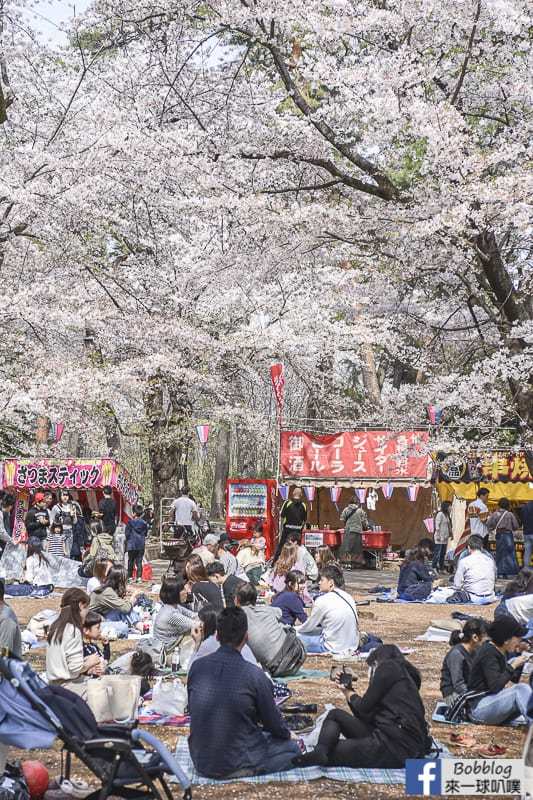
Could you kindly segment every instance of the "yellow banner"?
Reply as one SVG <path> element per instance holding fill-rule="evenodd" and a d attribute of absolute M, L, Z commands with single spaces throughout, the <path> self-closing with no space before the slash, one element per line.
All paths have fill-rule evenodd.
<path fill-rule="evenodd" d="M 450 483 L 441 481 L 437 483 L 437 490 L 441 501 L 444 500 L 452 501 L 454 496 L 467 501 L 475 500 L 479 488 L 486 488 L 489 492 L 489 504 L 496 503 L 501 499 L 505 497 L 514 503 L 524 503 L 533 499 L 533 484 L 529 483 L 494 482 L 466 483 L 462 482 L 454 483 Z"/>

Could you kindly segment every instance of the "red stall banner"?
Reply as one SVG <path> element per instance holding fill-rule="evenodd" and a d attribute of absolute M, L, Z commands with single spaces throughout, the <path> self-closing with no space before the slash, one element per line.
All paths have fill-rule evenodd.
<path fill-rule="evenodd" d="M 429 435 L 427 431 L 411 431 L 397 432 L 369 430 L 365 431 L 347 431 L 329 435 L 317 435 L 302 431 L 281 431 L 281 474 L 283 478 L 366 479 L 426 479 L 428 475 L 429 447 Z"/>
<path fill-rule="evenodd" d="M 285 383 L 284 366 L 282 363 L 275 363 L 270 368 L 270 375 L 273 389 L 278 409 L 278 416 L 281 416 L 283 408 Z"/>

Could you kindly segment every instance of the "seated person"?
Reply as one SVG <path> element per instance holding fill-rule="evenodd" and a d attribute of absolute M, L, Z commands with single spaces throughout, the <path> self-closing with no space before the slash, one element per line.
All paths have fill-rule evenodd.
<path fill-rule="evenodd" d="M 468 540 L 468 554 L 459 559 L 453 582 L 455 593 L 449 598 L 447 602 L 470 602 L 475 603 L 495 601 L 494 591 L 496 576 L 496 567 L 495 562 L 491 555 L 484 550 L 483 539 L 476 535 L 471 535 Z"/>
<path fill-rule="evenodd" d="M 217 560 L 207 566 L 206 570 L 209 580 L 222 591 L 225 607 L 230 607 L 235 605 L 235 595 L 237 591 L 245 582 L 233 574 L 227 574 L 222 563 Z"/>
<path fill-rule="evenodd" d="M 10 606 L 5 602 L 4 595 L 4 581 L 0 579 L 0 649 L 5 648 L 16 658 L 22 658 L 22 644 L 21 633 L 16 614 Z"/>
<path fill-rule="evenodd" d="M 263 534 L 264 533 L 263 524 L 260 522 L 255 525 L 253 532 L 252 531 L 251 543 L 254 549 L 257 553 L 262 563 L 265 563 L 266 559 L 266 539 Z"/>
<path fill-rule="evenodd" d="M 162 581 L 159 597 L 162 604 L 154 620 L 153 629 L 153 645 L 156 650 L 163 648 L 173 648 L 178 640 L 189 634 L 198 621 L 198 615 L 185 606 L 188 595 L 187 587 L 183 580 L 176 578 L 166 578 Z"/>
<path fill-rule="evenodd" d="M 216 636 L 217 613 L 211 606 L 204 606 L 198 614 L 199 620 L 198 624 L 194 627 L 191 633 L 193 639 L 195 643 L 195 650 L 191 658 L 189 665 L 189 670 L 193 662 L 198 659 L 211 654 L 219 649 L 220 644 Z M 241 654 L 244 660 L 257 666 L 259 665 L 247 643 L 241 650 Z"/>
<path fill-rule="evenodd" d="M 102 637 L 101 628 L 103 617 L 95 612 L 88 610 L 83 623 L 83 656 L 85 658 L 91 655 L 98 655 L 102 662 L 109 663 L 111 655 L 109 642 Z M 102 647 L 98 646 L 101 642 Z"/>
<path fill-rule="evenodd" d="M 43 544 L 36 539 L 29 542 L 27 548 L 27 555 L 24 576 L 24 582 L 36 586 L 53 586 L 52 570 L 47 556 L 43 552 Z"/>
<path fill-rule="evenodd" d="M 419 693 L 421 682 L 420 673 L 402 654 L 396 645 L 381 645 L 372 651 L 366 661 L 371 671 L 368 688 L 362 697 L 358 696 L 351 686 L 342 686 L 339 675 L 336 681 L 346 697 L 351 713 L 340 709 L 330 711 L 324 721 L 315 750 L 296 757 L 294 764 L 301 767 L 313 765 L 361 768 L 403 768 L 407 759 L 423 758 L 431 746 L 425 716 L 424 706 Z"/>
<path fill-rule="evenodd" d="M 241 608 L 227 608 L 221 612 L 217 621 L 217 636 L 221 647 L 214 653 L 195 661 L 190 668 L 187 685 L 190 722 L 189 749 L 194 766 L 201 775 L 216 779 L 229 778 L 233 776 L 255 775 L 287 770 L 299 750 L 273 699 L 272 684 L 259 668 L 245 661 L 241 654 L 247 638 L 247 616 Z M 228 746 L 220 746 L 225 741 Z"/>
<path fill-rule="evenodd" d="M 139 620 L 139 616 L 132 610 L 139 592 L 135 593 L 127 600 L 127 582 L 125 569 L 121 566 L 114 565 L 109 571 L 103 584 L 90 595 L 90 610 L 100 614 L 108 621 L 125 622 L 129 625 L 135 625 Z"/>
<path fill-rule="evenodd" d="M 398 598 L 411 601 L 427 599 L 432 590 L 432 586 L 435 574 L 428 563 L 432 553 L 432 546 L 430 540 L 422 539 L 416 547 L 408 551 L 400 569 L 397 591 Z"/>
<path fill-rule="evenodd" d="M 486 635 L 486 623 L 481 619 L 472 618 L 466 621 L 462 631 L 457 630 L 452 632 L 449 641 L 451 647 L 444 659 L 442 667 L 440 687 L 442 696 L 447 705 L 451 706 L 459 696 L 468 691 L 468 682 L 474 654 L 481 645 Z"/>
<path fill-rule="evenodd" d="M 344 583 L 342 574 L 338 567 L 329 564 L 320 572 L 319 589 L 323 594 L 316 598 L 311 614 L 307 621 L 298 628 L 298 635 L 302 640 L 308 652 L 316 653 L 325 652 L 340 653 L 358 650 L 360 638 L 356 605 L 352 597 L 341 588 Z"/>
<path fill-rule="evenodd" d="M 281 620 L 282 624 L 294 626 L 298 622 L 303 623 L 307 621 L 307 615 L 305 609 L 304 602 L 301 595 L 305 589 L 306 585 L 306 579 L 302 572 L 292 570 L 285 576 L 285 589 L 273 597 L 271 604 L 273 607 L 281 609 L 282 613 Z"/>
<path fill-rule="evenodd" d="M 522 654 L 508 660 L 509 656 L 517 651 L 527 630 L 511 617 L 501 616 L 488 626 L 488 639 L 477 651 L 472 662 L 468 684 L 468 691 L 486 692 L 486 696 L 470 701 L 469 706 L 469 718 L 476 723 L 492 725 L 501 725 L 522 715 L 528 720 L 528 706 L 532 691 L 530 686 L 520 682 L 524 665 L 528 659 L 528 654 Z M 508 687 L 509 683 L 516 684 Z"/>
<path fill-rule="evenodd" d="M 306 656 L 305 649 L 295 635 L 294 630 L 290 628 L 285 628 L 281 622 L 282 613 L 281 609 L 266 605 L 256 605 L 257 597 L 257 589 L 250 583 L 242 586 L 238 591 L 235 599 L 236 605 L 243 609 L 248 621 L 248 644 L 259 664 L 274 677 L 282 677 L 297 673 L 304 661 Z"/>
<path fill-rule="evenodd" d="M 92 571 L 92 576 L 88 581 L 86 590 L 89 595 L 97 589 L 100 588 L 105 581 L 106 577 L 113 565 L 112 561 L 105 559 L 98 559 L 94 564 Z"/>
<path fill-rule="evenodd" d="M 244 540 L 240 544 L 236 558 L 241 570 L 243 570 L 247 576 L 247 578 L 257 585 L 265 569 L 265 562 L 264 551 L 256 547 L 253 540 L 250 541 Z"/>
<path fill-rule="evenodd" d="M 214 562 L 217 555 L 219 543 L 219 537 L 215 534 L 210 533 L 205 536 L 202 545 L 201 545 L 193 550 L 193 555 L 200 557 L 205 567 Z"/>
<path fill-rule="evenodd" d="M 296 560 L 302 567 L 302 571 L 305 577 L 312 581 L 316 581 L 318 577 L 318 566 L 313 557 L 305 545 L 300 543 L 301 541 L 301 537 L 296 531 L 289 534 L 287 542 L 297 544 L 298 548 L 297 558 Z"/>
<path fill-rule="evenodd" d="M 284 590 L 286 582 L 285 578 L 289 571 L 295 570 L 305 574 L 305 566 L 303 561 L 299 560 L 299 545 L 293 541 L 287 541 L 282 547 L 279 557 L 275 563 L 267 580 L 268 585 L 277 593 Z"/>
<path fill-rule="evenodd" d="M 512 616 L 520 623 L 529 627 L 533 627 L 533 569 L 527 567 L 523 567 L 517 576 L 507 583 L 500 602 L 494 613 L 495 618 L 506 614 Z"/>
<path fill-rule="evenodd" d="M 86 699 L 86 681 L 89 674 L 94 675 L 103 674 L 104 669 L 100 657 L 95 654 L 84 657 L 82 632 L 84 620 L 88 611 L 89 603 L 89 597 L 83 590 L 76 588 L 70 588 L 62 595 L 59 616 L 50 628 L 48 636 L 48 644 L 46 656 L 46 672 L 49 683 L 62 686 Z"/>
<path fill-rule="evenodd" d="M 205 565 L 199 555 L 193 553 L 187 560 L 185 567 L 185 577 L 192 595 L 192 606 L 195 613 L 204 605 L 211 605 L 216 609 L 221 611 L 224 606 L 223 596 L 219 587 L 210 582 L 207 574 Z"/>
<path fill-rule="evenodd" d="M 237 559 L 229 549 L 231 541 L 225 532 L 220 535 L 215 556 L 215 561 L 222 563 L 226 574 L 229 575 L 233 575 L 245 582 L 249 580 L 245 571 L 239 563 Z"/>

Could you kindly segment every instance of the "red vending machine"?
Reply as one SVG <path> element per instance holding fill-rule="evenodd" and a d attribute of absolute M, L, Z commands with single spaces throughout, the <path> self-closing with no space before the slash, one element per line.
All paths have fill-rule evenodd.
<path fill-rule="evenodd" d="M 251 538 L 252 532 L 257 522 L 263 522 L 263 534 L 266 540 L 266 554 L 267 560 L 274 552 L 276 544 L 278 524 L 277 493 L 276 481 L 272 479 L 228 479 L 226 489 L 226 530 L 229 537 L 234 540 Z"/>

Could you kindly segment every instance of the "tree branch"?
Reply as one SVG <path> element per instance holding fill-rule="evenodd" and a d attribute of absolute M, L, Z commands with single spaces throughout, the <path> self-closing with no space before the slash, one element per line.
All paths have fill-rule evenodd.
<path fill-rule="evenodd" d="M 478 0 L 473 26 L 470 35 L 464 60 L 460 72 L 459 78 L 451 99 L 451 104 L 455 105 L 458 99 L 466 74 L 467 69 L 471 56 L 473 44 L 481 9 L 481 0 Z"/>

